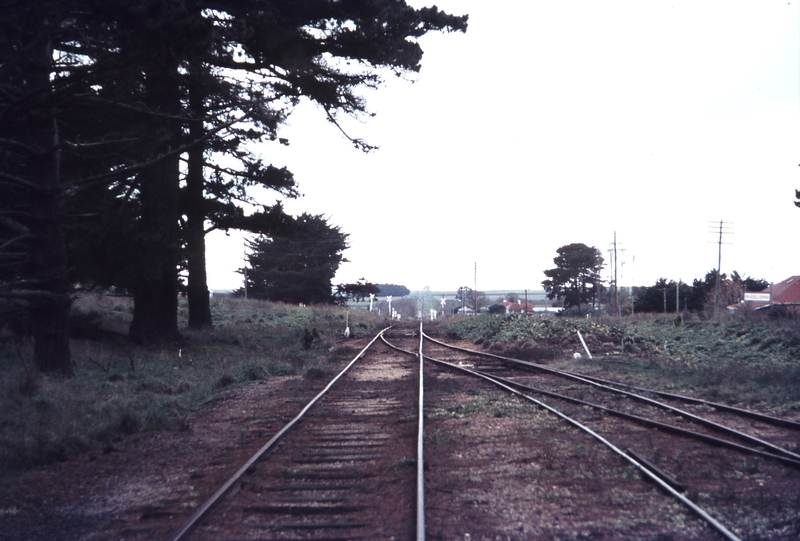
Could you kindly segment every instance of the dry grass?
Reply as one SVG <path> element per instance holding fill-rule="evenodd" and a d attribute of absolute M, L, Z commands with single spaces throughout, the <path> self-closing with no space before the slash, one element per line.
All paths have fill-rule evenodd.
<path fill-rule="evenodd" d="M 32 367 L 32 341 L 6 333 L 0 336 L 0 477 L 54 461 L 68 459 L 83 451 L 95 448 L 111 450 L 118 438 L 148 430 L 181 430 L 196 407 L 224 388 L 278 375 L 300 375 L 313 379 L 324 377 L 338 361 L 336 344 L 345 326 L 345 307 L 302 307 L 217 296 L 211 301 L 215 328 L 202 331 L 182 330 L 184 341 L 170 346 L 144 347 L 131 344 L 123 337 L 131 320 L 131 302 L 128 298 L 87 295 L 75 302 L 74 311 L 92 339 L 74 339 L 71 344 L 76 375 L 71 378 L 40 375 Z M 350 310 L 349 323 L 354 334 L 363 334 L 382 327 L 383 320 L 363 310 Z M 185 322 L 187 307 L 181 303 L 181 315 Z"/>
<path fill-rule="evenodd" d="M 554 318 L 548 319 L 494 316 L 481 316 L 448 323 L 438 329 L 440 334 L 449 338 L 471 340 L 475 345 L 506 356 L 553 364 L 566 369 L 596 374 L 646 387 L 675 391 L 735 404 L 764 406 L 779 414 L 800 411 L 800 388 L 796 383 L 800 377 L 800 321 L 788 319 L 775 319 L 749 314 L 733 316 L 726 315 L 717 321 L 693 317 L 676 324 L 674 316 L 657 316 L 647 315 L 623 318 Z M 594 356 L 594 360 L 571 358 L 574 352 L 584 352 L 575 330 L 580 330 Z"/>

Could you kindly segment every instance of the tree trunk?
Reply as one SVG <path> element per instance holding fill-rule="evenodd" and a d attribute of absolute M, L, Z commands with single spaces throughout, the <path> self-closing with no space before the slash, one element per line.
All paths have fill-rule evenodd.
<path fill-rule="evenodd" d="M 210 308 L 209 290 L 207 284 L 204 214 L 202 210 L 202 202 L 199 202 L 200 207 L 196 208 L 194 203 L 190 203 L 191 207 L 186 211 L 187 221 L 185 231 L 186 252 L 188 275 L 188 286 L 187 291 L 189 311 L 189 318 L 188 327 L 193 328 L 211 327 L 213 323 Z M 200 154 L 199 158 L 201 171 L 199 183 L 200 199 L 202 199 L 202 174 L 203 148 L 190 150 L 189 157 L 189 169 L 187 177 L 187 183 L 188 199 L 192 199 L 193 183 L 198 183 L 197 179 L 192 180 L 193 154 Z"/>
<path fill-rule="evenodd" d="M 204 175 L 204 144 L 200 143 L 189 150 L 186 180 L 186 205 L 185 250 L 188 274 L 188 297 L 189 317 L 188 326 L 195 329 L 213 326 L 207 282 L 206 263 L 204 189 L 205 182 Z M 192 66 L 189 102 L 191 112 L 195 119 L 190 122 L 190 139 L 197 142 L 204 134 L 203 119 L 205 112 L 203 102 L 202 85 L 198 80 L 200 67 Z"/>
<path fill-rule="evenodd" d="M 164 159 L 140 172 L 137 177 L 140 192 L 141 210 L 141 226 L 134 242 L 136 253 L 133 320 L 128 336 L 137 343 L 155 343 L 175 340 L 179 338 L 177 322 L 178 306 L 178 267 L 180 260 L 180 208 L 179 204 L 180 166 L 179 155 Z M 153 86 L 147 89 L 146 104 L 151 110 L 171 116 L 152 117 L 145 121 L 152 124 L 152 142 L 151 157 L 166 154 L 180 144 L 180 121 L 176 118 L 180 113 L 180 90 L 177 65 L 167 60 L 146 74 Z"/>
<path fill-rule="evenodd" d="M 31 165 L 32 178 L 47 186 L 47 192 L 34 194 L 31 201 L 34 220 L 31 228 L 34 238 L 30 248 L 31 276 L 39 284 L 30 303 L 30 309 L 33 323 L 35 364 L 39 370 L 51 372 L 55 371 L 72 374 L 68 319 L 71 303 L 64 242 L 61 235 L 58 190 L 53 187 L 58 184 L 56 159 L 44 159 L 40 156 L 31 158 L 37 165 Z"/>
<path fill-rule="evenodd" d="M 51 89 L 49 77 L 52 67 L 52 44 L 44 41 L 32 49 L 28 94 L 41 100 L 25 118 L 20 130 L 27 131 L 29 146 L 39 151 L 28 156 L 27 167 L 29 178 L 38 188 L 29 190 L 30 230 L 33 239 L 29 245 L 29 265 L 28 272 L 34 284 L 34 289 L 28 292 L 30 311 L 33 322 L 34 346 L 34 358 L 37 368 L 42 371 L 72 374 L 72 365 L 69 340 L 68 316 L 71 304 L 66 259 L 66 252 L 61 229 L 61 214 L 59 205 L 61 194 L 59 163 L 56 147 L 59 136 L 52 106 L 47 102 Z"/>
<path fill-rule="evenodd" d="M 178 158 L 170 158 L 142 172 L 137 178 L 141 189 L 142 223 L 139 235 L 135 242 L 137 259 L 134 292 L 134 314 L 128 337 L 138 343 L 155 343 L 179 339 L 177 322 L 178 306 L 178 268 L 180 249 L 180 241 L 178 219 Z"/>

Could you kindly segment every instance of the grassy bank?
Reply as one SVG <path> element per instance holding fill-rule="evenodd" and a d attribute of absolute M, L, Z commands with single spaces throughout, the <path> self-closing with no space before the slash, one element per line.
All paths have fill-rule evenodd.
<path fill-rule="evenodd" d="M 442 326 L 440 331 L 443 336 L 468 340 L 479 348 L 517 358 L 555 365 L 647 387 L 685 393 L 704 398 L 768 410 L 778 414 L 800 413 L 800 322 L 748 315 L 734 316 L 727 314 L 717 321 L 697 318 L 676 321 L 674 316 L 580 319 L 558 318 L 543 319 L 519 317 L 485 316 L 464 319 Z M 595 359 L 589 361 L 577 333 L 579 329 Z M 583 354 L 581 359 L 572 358 L 575 352 Z"/>
<path fill-rule="evenodd" d="M 184 341 L 163 347 L 139 347 L 123 338 L 131 319 L 131 302 L 127 298 L 86 295 L 76 302 L 73 311 L 85 337 L 71 341 L 76 376 L 69 378 L 39 375 L 31 366 L 32 342 L 5 332 L 0 336 L 0 476 L 12 475 L 41 464 L 68 459 L 90 449 L 112 449 L 116 439 L 144 431 L 182 429 L 195 408 L 228 386 L 284 375 L 315 379 L 330 373 L 353 348 L 336 345 L 345 327 L 345 309 L 340 307 L 300 307 L 222 296 L 211 300 L 215 328 L 202 331 L 183 330 Z M 350 310 L 349 325 L 356 336 L 380 328 L 383 320 L 362 310 Z M 181 317 L 185 326 L 186 306 L 181 304 Z"/>

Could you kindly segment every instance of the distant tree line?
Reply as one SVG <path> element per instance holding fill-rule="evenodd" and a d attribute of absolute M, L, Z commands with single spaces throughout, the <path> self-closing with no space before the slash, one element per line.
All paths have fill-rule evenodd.
<path fill-rule="evenodd" d="M 660 278 L 650 287 L 633 287 L 631 292 L 620 290 L 620 306 L 625 304 L 635 312 L 675 312 L 678 301 L 680 310 L 693 311 L 714 310 L 715 306 L 722 308 L 743 300 L 744 292 L 759 292 L 770 286 L 766 280 L 742 276 L 736 270 L 729 276 L 724 273 L 719 274 L 719 288 L 717 284 L 718 270 L 710 270 L 702 280 L 696 279 L 691 284 Z M 611 289 L 604 287 L 600 273 L 603 267 L 603 259 L 599 249 L 579 243 L 574 243 L 557 248 L 557 255 L 554 259 L 555 268 L 543 271 L 547 278 L 542 283 L 549 299 L 560 302 L 565 309 L 580 312 L 582 305 L 612 304 Z"/>
<path fill-rule="evenodd" d="M 212 324 L 205 267 L 205 235 L 213 229 L 242 229 L 270 236 L 306 226 L 284 213 L 280 204 L 257 204 L 250 189 L 263 187 L 287 198 L 298 195 L 294 176 L 284 168 L 266 164 L 249 150 L 254 142 L 284 141 L 277 132 L 302 97 L 312 101 L 335 126 L 341 115 L 365 115 L 367 103 L 356 91 L 380 84 L 379 67 L 401 74 L 418 70 L 422 52 L 417 39 L 430 31 L 465 31 L 467 18 L 450 16 L 433 7 L 413 9 L 403 1 L 343 2 L 256 0 L 30 0 L 4 4 L 0 18 L 0 294 L 4 310 L 29 313 L 36 366 L 41 370 L 71 373 L 68 317 L 75 285 L 127 288 L 135 298 L 130 338 L 139 342 L 169 341 L 177 337 L 178 292 L 183 288 L 189 300 L 189 325 L 196 328 Z M 344 134 L 358 149 L 371 150 L 369 144 Z M 241 205 L 251 205 L 255 212 L 245 214 Z"/>
<path fill-rule="evenodd" d="M 714 309 L 715 301 L 719 309 L 740 302 L 743 298 L 745 292 L 759 292 L 768 288 L 770 284 L 766 280 L 742 276 L 736 270 L 729 276 L 723 272 L 719 276 L 719 291 L 717 291 L 717 270 L 709 270 L 703 279 L 694 279 L 691 284 L 660 278 L 654 285 L 647 287 L 634 287 L 632 292 L 633 296 L 633 312 L 663 312 L 672 313 L 676 312 L 676 302 L 680 302 L 680 311 L 710 311 Z"/>
<path fill-rule="evenodd" d="M 389 284 L 378 284 L 378 295 L 382 296 L 403 297 L 410 295 L 410 290 L 406 287 L 401 285 Z"/>

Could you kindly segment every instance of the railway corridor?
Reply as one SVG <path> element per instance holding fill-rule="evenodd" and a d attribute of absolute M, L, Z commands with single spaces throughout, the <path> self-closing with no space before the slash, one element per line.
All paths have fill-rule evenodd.
<path fill-rule="evenodd" d="M 790 540 L 798 527 L 793 517 L 781 532 L 777 527 L 787 510 L 766 497 L 754 497 L 753 484 L 763 487 L 766 479 L 783 493 L 791 492 L 800 482 L 794 451 L 649 398 L 544 367 L 451 347 L 424 335 L 421 325 L 417 334 L 408 329 L 379 334 L 351 362 L 286 428 L 281 439 L 234 481 L 214 510 L 186 530 L 193 539 L 258 539 L 329 540 L 368 539 L 495 540 L 608 538 L 633 540 L 672 539 L 688 540 L 761 538 Z M 762 427 L 761 432 L 786 441 L 795 436 Z M 708 445 L 715 430 L 741 442 L 715 439 L 715 448 Z M 419 352 L 423 355 L 424 393 L 419 387 Z M 685 457 L 698 467 L 693 470 L 674 467 Z M 684 430 L 667 423 L 699 424 L 700 429 Z M 424 430 L 419 423 L 422 403 Z M 547 385 L 546 392 L 530 384 Z M 743 452 L 752 462 L 741 462 Z M 762 530 L 752 537 L 751 527 Z"/>
<path fill-rule="evenodd" d="M 74 474 L 68 464 L 54 466 L 45 473 L 53 490 L 19 494 L 20 510 L 0 517 L 0 540 L 59 539 L 95 541 L 178 540 L 421 540 L 520 541 L 533 539 L 696 540 L 795 540 L 800 538 L 800 464 L 793 457 L 798 450 L 798 418 L 783 424 L 701 404 L 688 405 L 640 388 L 636 393 L 671 402 L 673 410 L 608 389 L 612 381 L 594 387 L 582 376 L 560 374 L 546 367 L 488 357 L 484 352 L 458 350 L 425 338 L 423 345 L 423 461 L 419 461 L 419 375 L 420 327 L 395 327 L 371 340 L 351 340 L 339 344 L 332 367 L 347 367 L 329 382 L 334 373 L 264 381 L 227 390 L 202 409 L 185 431 L 132 438 L 112 454 L 90 457 L 97 480 Z M 736 432 L 721 431 L 712 424 L 697 423 L 693 415 L 736 427 Z M 692 410 L 691 416 L 677 413 L 678 407 Z M 136 455 L 136 469 L 125 464 Z M 758 436 L 748 440 L 735 432 Z"/>

